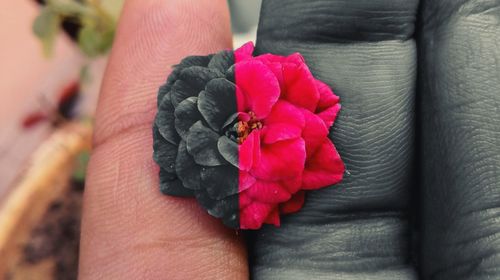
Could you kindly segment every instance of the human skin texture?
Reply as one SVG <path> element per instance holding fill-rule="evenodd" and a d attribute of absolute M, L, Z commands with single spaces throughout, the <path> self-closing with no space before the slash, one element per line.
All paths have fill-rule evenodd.
<path fill-rule="evenodd" d="M 195 201 L 162 195 L 158 190 L 158 168 L 152 158 L 152 123 L 156 109 L 157 88 L 166 80 L 172 65 L 176 64 L 185 56 L 196 54 L 204 55 L 232 47 L 228 12 L 225 0 L 199 0 L 195 1 L 177 0 L 131 0 L 126 2 L 119 25 L 116 38 L 107 69 L 97 110 L 93 153 L 90 161 L 86 185 L 81 245 L 80 279 L 195 279 L 201 277 L 205 279 L 245 279 L 248 275 L 245 249 L 235 231 L 226 228 L 200 208 Z"/>

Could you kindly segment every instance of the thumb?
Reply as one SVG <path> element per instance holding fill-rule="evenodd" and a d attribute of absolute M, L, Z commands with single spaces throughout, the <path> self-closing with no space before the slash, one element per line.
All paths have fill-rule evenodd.
<path fill-rule="evenodd" d="M 104 81 L 96 115 L 95 144 L 88 171 L 84 207 L 81 244 L 80 279 L 193 279 L 197 278 L 236 279 L 247 277 L 246 252 L 235 232 L 226 229 L 217 221 L 208 215 L 192 200 L 162 196 L 158 188 L 158 169 L 152 159 L 152 125 L 156 104 L 156 95 L 158 88 L 165 80 L 171 66 L 189 54 L 206 54 L 231 47 L 231 37 L 228 11 L 224 0 L 200 0 L 196 1 L 176 0 L 129 0 L 125 5 Z"/>

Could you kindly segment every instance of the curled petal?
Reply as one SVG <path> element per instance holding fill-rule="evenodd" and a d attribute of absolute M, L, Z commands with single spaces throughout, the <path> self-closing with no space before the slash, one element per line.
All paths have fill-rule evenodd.
<path fill-rule="evenodd" d="M 315 111 L 317 113 L 321 112 L 335 105 L 339 102 L 339 97 L 333 93 L 333 92 L 329 86 L 323 82 L 319 80 L 315 80 L 315 83 L 319 93 L 320 98 Z"/>
<path fill-rule="evenodd" d="M 319 99 L 319 93 L 316 87 L 315 80 L 314 78 L 305 64 L 298 65 L 290 63 L 283 64 L 283 75 L 284 91 L 282 94 L 284 99 L 295 105 L 314 112 L 317 106 Z"/>
<path fill-rule="evenodd" d="M 301 209 L 304 203 L 305 199 L 305 195 L 304 191 L 300 191 L 293 195 L 291 199 L 284 203 L 280 204 L 280 212 L 284 214 L 287 214 L 296 212 Z"/>
<path fill-rule="evenodd" d="M 264 180 L 275 181 L 289 179 L 300 175 L 303 169 L 306 155 L 305 148 L 305 144 L 303 138 L 296 138 L 298 139 L 277 142 L 269 145 L 263 145 L 261 148 L 261 155 L 259 164 L 254 166 L 251 171 L 251 174 L 260 179 Z"/>
<path fill-rule="evenodd" d="M 187 144 L 187 150 L 193 157 L 196 163 L 201 165 L 208 166 L 216 166 L 226 164 L 227 162 L 221 155 L 218 149 L 218 143 L 219 135 L 210 129 L 204 126 L 201 121 L 199 121 L 192 125 L 189 131 L 186 142 Z"/>
<path fill-rule="evenodd" d="M 248 172 L 242 171 L 240 169 L 239 174 L 239 182 L 238 184 L 239 188 L 239 192 L 241 193 L 252 186 L 256 181 L 255 177 L 251 176 Z"/>
<path fill-rule="evenodd" d="M 264 127 L 263 133 L 263 142 L 266 144 L 271 144 L 279 141 L 288 140 L 294 139 L 300 137 L 302 133 L 302 129 L 294 124 L 277 123 L 275 124 L 271 124 Z"/>
<path fill-rule="evenodd" d="M 242 144 L 238 146 L 239 162 L 239 168 L 244 171 L 249 171 L 255 163 L 257 165 L 260 160 L 261 155 L 260 144 L 260 134 L 259 130 L 253 130 L 250 134 Z"/>
<path fill-rule="evenodd" d="M 253 200 L 268 203 L 274 204 L 284 202 L 290 199 L 291 195 L 283 186 L 276 182 L 265 181 L 261 180 L 257 180 L 251 187 L 246 190 L 248 194 Z"/>
<path fill-rule="evenodd" d="M 243 102 L 247 104 L 249 110 L 253 111 L 258 119 L 264 119 L 270 112 L 272 107 L 278 99 L 280 94 L 280 88 L 275 75 L 266 65 L 261 62 L 253 60 L 249 60 L 236 64 L 236 83 L 238 86 L 236 89 L 237 93 L 238 103 Z M 239 99 L 243 97 L 243 101 Z"/>
<path fill-rule="evenodd" d="M 261 227 L 263 223 L 271 212 L 272 212 L 273 208 L 270 204 L 253 201 L 247 206 L 241 210 L 240 217 L 240 229 L 257 229 Z"/>
<path fill-rule="evenodd" d="M 174 111 L 175 120 L 174 122 L 176 131 L 181 137 L 185 141 L 187 137 L 188 132 L 192 125 L 203 118 L 198 110 L 197 105 L 197 97 L 189 97 L 178 104 Z"/>
<path fill-rule="evenodd" d="M 302 189 L 308 190 L 312 190 L 335 184 L 342 180 L 345 168 L 343 163 L 339 155 L 331 141 L 328 139 L 325 140 L 315 153 L 307 158 L 304 171 L 302 175 Z"/>
<path fill-rule="evenodd" d="M 215 131 L 220 131 L 227 118 L 236 112 L 236 98 L 235 94 L 236 90 L 234 84 L 225 79 L 220 78 L 218 79 L 213 79 L 207 84 L 206 89 L 199 94 L 197 106 L 199 111 L 210 126 Z"/>
<path fill-rule="evenodd" d="M 330 128 L 333 124 L 341 108 L 341 104 L 337 104 L 333 106 L 327 109 L 326 109 L 318 114 L 316 115 L 323 120 L 327 128 Z"/>
<path fill-rule="evenodd" d="M 305 126 L 302 133 L 302 136 L 305 141 L 306 148 L 308 157 L 314 153 L 318 148 L 327 138 L 328 130 L 323 120 L 318 116 L 306 110 L 303 110 L 304 115 L 306 122 Z"/>
<path fill-rule="evenodd" d="M 252 56 L 254 49 L 254 45 L 252 41 L 246 43 L 239 48 L 234 51 L 235 63 L 247 60 L 254 58 Z"/>

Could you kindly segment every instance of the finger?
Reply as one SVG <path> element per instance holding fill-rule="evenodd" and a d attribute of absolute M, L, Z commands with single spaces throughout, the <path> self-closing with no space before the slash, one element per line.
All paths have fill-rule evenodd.
<path fill-rule="evenodd" d="M 416 55 L 413 33 L 418 1 L 349 1 L 345 0 L 325 1 L 270 1 L 263 1 L 257 41 L 257 52 L 262 53 L 271 52 L 281 54 L 301 52 L 316 77 L 328 83 L 341 98 L 342 110 L 330 134 L 344 161 L 348 172 L 341 184 L 308 194 L 304 208 L 299 212 L 284 219 L 281 228 L 266 227 L 253 235 L 252 252 L 250 259 L 252 273 L 259 279 L 302 279 L 312 277 L 318 279 L 412 279 L 417 276 L 410 262 L 408 207 L 413 178 L 412 169 L 414 142 L 414 87 L 416 75 Z"/>
<path fill-rule="evenodd" d="M 156 94 L 159 87 L 164 82 L 172 66 L 188 55 L 211 53 L 231 46 L 231 39 L 228 11 L 224 0 L 200 0 L 196 1 L 176 0 L 129 0 L 125 5 L 103 84 L 96 117 L 95 145 L 89 166 L 85 196 L 81 246 L 80 279 L 238 279 L 247 277 L 247 266 L 245 252 L 234 231 L 226 230 L 219 221 L 212 219 L 191 199 L 172 198 L 161 195 L 158 188 L 158 169 L 152 159 L 152 122 L 156 109 Z"/>
<path fill-rule="evenodd" d="M 422 243 L 421 262 L 424 279 L 500 279 L 500 222 L 500 69 L 500 1 L 471 1 L 425 0 L 423 4 L 419 45 L 422 59 L 419 84 L 420 88 L 419 110 L 421 130 L 420 138 L 422 189 Z"/>

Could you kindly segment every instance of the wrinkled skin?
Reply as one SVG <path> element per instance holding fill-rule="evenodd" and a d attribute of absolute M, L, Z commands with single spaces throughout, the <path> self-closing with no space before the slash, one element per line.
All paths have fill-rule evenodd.
<path fill-rule="evenodd" d="M 343 182 L 337 186 L 309 193 L 303 210 L 283 220 L 281 229 L 266 227 L 249 235 L 251 275 L 256 279 L 446 279 L 500 279 L 500 218 L 500 86 L 500 1 L 403 0 L 347 1 L 284 1 L 269 0 L 263 2 L 257 41 L 257 52 L 284 54 L 298 51 L 302 53 L 316 77 L 328 83 L 341 98 L 342 110 L 331 133 L 348 171 Z"/>

